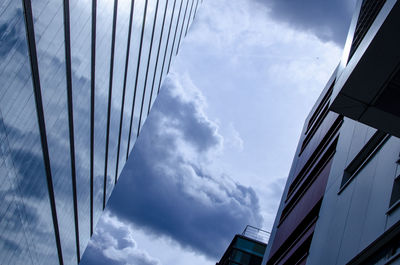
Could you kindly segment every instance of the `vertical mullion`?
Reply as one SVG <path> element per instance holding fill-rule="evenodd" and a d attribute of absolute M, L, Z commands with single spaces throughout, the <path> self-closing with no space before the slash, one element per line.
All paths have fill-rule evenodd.
<path fill-rule="evenodd" d="M 187 1 L 184 14 L 182 25 L 180 33 L 180 38 L 179 36 L 178 44 L 176 52 L 176 56 L 178 54 L 180 46 L 183 30 L 185 23 L 186 16 L 189 2 L 189 0 L 187 0 Z"/>
<path fill-rule="evenodd" d="M 135 103 L 138 80 L 140 68 L 141 55 L 142 51 L 143 42 L 145 26 L 147 10 L 148 0 L 146 0 L 145 3 L 142 25 L 139 52 L 137 64 L 136 73 L 133 101 L 130 120 L 130 125 L 128 139 L 128 147 L 127 151 L 126 160 L 128 159 L 130 145 L 130 141 L 131 137 L 132 127 Z"/>
<path fill-rule="evenodd" d="M 172 45 L 172 48 L 170 54 L 169 62 L 167 70 L 167 74 L 169 73 L 171 62 L 172 57 L 175 44 L 176 36 L 178 30 L 180 15 L 181 15 L 181 11 L 183 3 L 184 0 L 181 0 L 180 8 L 179 10 L 177 22 L 175 30 L 174 37 Z"/>
<path fill-rule="evenodd" d="M 96 43 L 96 26 L 97 0 L 92 0 L 92 26 L 91 31 L 92 29 L 91 38 L 91 111 L 90 116 L 91 114 L 90 125 L 90 235 L 93 235 L 93 230 L 94 223 L 93 219 L 94 211 L 94 202 L 93 198 L 94 192 L 94 128 L 95 94 L 95 65 Z"/>
<path fill-rule="evenodd" d="M 105 155 L 105 164 L 104 171 L 103 194 L 103 210 L 105 209 L 106 201 L 107 176 L 108 158 L 109 141 L 110 121 L 111 108 L 112 96 L 113 72 L 114 68 L 114 62 L 115 44 L 116 26 L 117 18 L 117 14 L 118 0 L 114 0 L 113 21 L 112 36 L 111 51 L 110 64 L 109 87 L 108 99 L 107 120 L 106 138 Z"/>
<path fill-rule="evenodd" d="M 197 13 L 199 0 L 196 0 L 196 5 L 194 14 L 193 19 L 194 20 L 196 16 Z"/>
<path fill-rule="evenodd" d="M 22 0 L 23 2 L 25 18 L 26 31 L 28 43 L 31 70 L 36 109 L 40 135 L 41 139 L 42 152 L 46 174 L 47 185 L 51 209 L 54 232 L 57 248 L 59 264 L 63 265 L 63 260 L 57 215 L 54 192 L 51 169 L 48 147 L 45 122 L 44 117 L 43 103 L 42 101 L 40 79 L 37 56 L 35 35 L 31 1 L 29 0 Z"/>
<path fill-rule="evenodd" d="M 119 163 L 120 150 L 121 140 L 122 130 L 123 116 L 124 110 L 125 96 L 127 80 L 127 76 L 129 60 L 130 50 L 130 46 L 132 27 L 133 22 L 134 2 L 136 0 L 131 0 L 130 18 L 129 23 L 129 29 L 128 34 L 127 47 L 125 65 L 124 81 L 123 86 L 122 100 L 121 107 L 120 119 L 118 140 L 116 169 L 115 174 L 115 184 L 117 183 L 117 179 Z"/>
<path fill-rule="evenodd" d="M 188 20 L 185 32 L 185 37 L 186 37 L 188 30 L 190 22 L 190 17 L 191 19 L 193 9 L 194 1 L 195 0 L 192 0 L 192 2 L 191 6 Z"/>
<path fill-rule="evenodd" d="M 150 48 L 147 62 L 145 78 L 143 93 L 142 97 L 140 113 L 139 118 L 139 122 L 138 127 L 137 136 L 139 136 L 140 129 L 141 127 L 141 123 L 143 111 L 143 106 L 146 93 L 146 91 L 148 76 L 149 68 L 151 59 L 153 43 L 155 30 L 157 19 L 159 4 L 159 0 L 156 0 L 156 7 L 153 25 L 151 38 L 150 43 Z"/>
<path fill-rule="evenodd" d="M 75 155 L 74 131 L 73 112 L 72 82 L 71 65 L 71 51 L 70 28 L 70 15 L 69 0 L 64 0 L 64 27 L 65 49 L 66 71 L 66 82 L 67 92 L 68 110 L 69 132 L 70 151 L 71 165 L 71 172 L 72 184 L 73 198 L 74 218 L 76 242 L 76 247 L 77 263 L 81 262 L 80 261 L 80 254 L 79 231 L 78 214 L 77 195 L 76 178 Z"/>
<path fill-rule="evenodd" d="M 168 51 L 169 42 L 170 36 L 173 20 L 176 3 L 177 0 L 174 0 L 173 8 L 172 10 L 171 21 L 169 27 L 167 40 L 166 44 L 166 48 L 164 54 L 164 55 L 160 77 L 158 87 L 157 94 L 159 93 L 162 80 L 164 69 L 166 58 Z"/>
<path fill-rule="evenodd" d="M 163 18 L 161 31 L 160 35 L 160 39 L 159 43 L 158 48 L 156 59 L 155 69 L 153 78 L 152 83 L 152 85 L 150 97 L 150 103 L 148 107 L 147 115 L 149 115 L 150 110 L 151 106 L 152 96 L 153 94 L 156 77 L 158 65 L 158 63 L 160 52 L 162 41 L 164 28 L 166 17 L 168 6 L 168 0 L 166 0 L 166 3 Z M 162 77 L 162 72 L 161 75 Z"/>

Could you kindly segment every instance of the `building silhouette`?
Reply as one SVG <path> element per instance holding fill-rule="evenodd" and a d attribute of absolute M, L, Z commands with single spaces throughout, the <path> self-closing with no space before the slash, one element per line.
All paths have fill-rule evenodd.
<path fill-rule="evenodd" d="M 400 3 L 395 0 L 358 0 L 341 61 L 306 119 L 279 208 L 262 265 L 281 264 L 400 264 L 400 163 L 399 155 L 400 149 L 400 107 L 400 37 L 398 33 L 400 28 Z"/>
<path fill-rule="evenodd" d="M 3 0 L 0 4 L 0 159 L 0 264 L 78 264 L 81 257 L 130 153 L 162 84 L 162 80 L 169 71 L 172 57 L 177 54 L 182 40 L 195 16 L 199 5 L 199 0 L 20 0 Z"/>

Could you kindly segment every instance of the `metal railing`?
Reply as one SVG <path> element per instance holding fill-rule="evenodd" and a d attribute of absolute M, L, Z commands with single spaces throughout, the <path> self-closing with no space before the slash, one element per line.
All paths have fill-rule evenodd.
<path fill-rule="evenodd" d="M 270 232 L 266 231 L 256 227 L 249 225 L 248 224 L 244 230 L 243 229 L 242 235 L 247 237 L 267 244 L 270 236 Z"/>

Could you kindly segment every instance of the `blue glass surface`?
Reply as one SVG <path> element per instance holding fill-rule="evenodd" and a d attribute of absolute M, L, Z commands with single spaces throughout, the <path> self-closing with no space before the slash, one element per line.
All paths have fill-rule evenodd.
<path fill-rule="evenodd" d="M 142 106 L 143 97 L 145 97 L 145 89 L 144 85 L 147 66 L 150 49 L 150 44 L 152 29 L 154 18 L 156 1 L 146 1 L 148 5 L 145 24 L 144 30 L 143 41 L 142 49 L 138 51 L 142 54 L 140 59 L 139 72 L 137 83 L 136 96 L 134 107 L 133 127 L 131 137 L 131 149 L 133 146 L 135 141 L 138 134 L 138 130 L 141 129 L 139 124 Z"/>
<path fill-rule="evenodd" d="M 65 47 L 63 13 L 63 0 L 52 0 L 43 5 L 41 0 L 32 2 L 32 7 L 35 30 L 36 44 L 42 96 L 48 146 L 57 214 L 64 264 L 75 264 L 77 259 L 76 254 L 76 244 L 72 187 L 72 181 L 69 138 L 68 113 L 66 80 Z"/>
<path fill-rule="evenodd" d="M 110 66 L 112 30 L 113 15 L 114 1 L 104 0 L 97 1 L 96 28 L 96 61 L 95 70 L 96 74 L 95 85 L 95 106 L 94 145 L 94 223 L 96 224 L 99 218 L 103 208 L 103 194 L 105 171 L 105 159 L 106 139 L 108 107 Z"/>
<path fill-rule="evenodd" d="M 120 150 L 119 155 L 119 175 L 126 161 L 127 157 L 128 133 L 129 135 L 130 120 L 134 94 L 134 86 L 135 74 L 137 65 L 136 60 L 137 62 L 138 53 L 136 52 L 138 48 L 138 42 L 136 38 L 138 34 L 135 28 L 135 24 L 133 24 L 137 18 L 135 16 L 137 7 L 134 2 L 134 11 L 131 33 L 130 45 L 128 61 L 127 75 L 125 96 L 125 100 L 124 104 L 122 121 L 121 136 Z"/>
<path fill-rule="evenodd" d="M 162 76 L 163 61 L 164 63 L 164 68 L 165 66 L 164 57 L 166 54 L 167 42 L 168 38 L 169 26 L 170 26 L 172 13 L 173 3 L 176 0 L 169 0 L 168 2 L 167 11 L 164 24 L 164 28 L 163 33 L 161 37 L 161 44 L 159 44 L 160 48 L 159 53 L 157 50 L 158 56 L 157 69 L 155 69 L 156 73 L 154 80 L 152 82 L 152 100 L 151 104 L 153 104 L 158 93 L 158 88 L 160 84 L 160 82 L 162 82 L 161 74 Z"/>
<path fill-rule="evenodd" d="M 167 55 L 167 59 L 165 67 L 167 73 L 169 72 L 172 59 L 176 52 L 178 46 L 179 36 L 180 29 L 183 22 L 183 7 L 185 0 L 181 0 L 180 2 L 179 0 L 179 11 L 177 7 L 176 13 L 177 12 L 176 16 L 177 16 L 172 28 L 171 37 L 170 42 L 171 40 L 171 49 Z M 177 5 L 178 7 L 178 2 Z"/>
<path fill-rule="evenodd" d="M 106 176 L 106 200 L 110 196 L 116 179 L 122 170 L 128 155 L 135 143 L 139 128 L 143 126 L 149 107 L 156 98 L 159 83 L 166 74 L 173 42 L 176 26 L 181 0 L 177 1 L 170 31 L 168 35 L 174 0 L 160 0 L 156 18 L 156 0 L 134 1 L 132 32 L 128 64 L 124 106 L 122 106 L 131 4 L 131 0 L 97 0 L 96 23 L 95 64 L 92 70 L 92 0 L 69 0 L 70 12 L 70 39 L 74 146 L 75 151 L 76 182 L 80 256 L 84 251 L 90 237 L 90 170 L 91 98 L 92 94 L 91 79 L 93 69 L 95 74 L 94 107 L 94 187 L 94 226 L 99 218 L 103 209 L 104 181 Z M 23 1 L 3 0 L 0 5 L 0 184 L 0 264 L 59 264 L 54 229 L 36 109 L 23 6 Z M 51 170 L 63 258 L 64 264 L 77 264 L 75 215 L 73 204 L 69 117 L 68 112 L 64 23 L 64 0 L 36 0 L 31 2 L 32 8 L 39 76 Z M 114 3 L 118 3 L 112 80 L 110 74 Z M 106 139 L 109 99 L 111 104 L 109 115 L 110 121 L 108 144 Z M 144 12 L 147 2 L 147 10 L 142 45 L 141 40 Z M 118 140 L 120 134 L 121 141 L 118 158 Z M 178 30 L 182 24 L 183 14 L 181 14 Z M 164 26 L 163 21 L 166 5 L 167 9 Z M 112 94 L 108 94 L 111 80 Z M 122 126 L 120 130 L 121 111 L 122 115 Z M 109 149 L 106 158 L 106 145 Z M 165 30 L 161 36 L 162 25 Z M 154 20 L 156 24 L 153 32 Z"/>
<path fill-rule="evenodd" d="M 110 120 L 109 149 L 108 157 L 107 188 L 107 201 L 111 193 L 111 192 L 114 187 L 116 176 L 116 170 L 118 146 L 119 131 L 120 117 L 122 105 L 122 100 L 123 84 L 125 72 L 125 64 L 128 35 L 130 12 L 130 0 L 118 0 L 117 18 L 116 29 L 115 43 L 114 66 L 112 85 L 112 91 Z"/>
<path fill-rule="evenodd" d="M 0 8 L 0 38 L 2 42 L 0 49 L 0 86 L 0 179 L 1 183 L 0 190 L 1 203 L 0 208 L 0 264 L 57 264 L 58 260 L 53 228 L 41 147 L 33 91 L 23 12 L 22 1 L 8 0 L 10 1 L 2 1 Z"/>
<path fill-rule="evenodd" d="M 147 111 L 150 99 L 151 89 L 152 83 L 152 79 L 154 75 L 157 52 L 161 29 L 161 25 L 158 26 L 157 22 L 162 23 L 163 12 L 160 12 L 160 5 L 161 9 L 165 1 L 155 1 L 156 5 L 154 14 L 149 18 L 151 29 L 151 36 L 149 40 L 149 50 L 147 55 L 146 53 L 146 67 L 145 80 L 143 85 L 144 87 L 144 93 L 142 96 L 142 105 L 140 113 L 141 117 L 140 118 L 141 123 L 139 128 L 142 128 L 145 121 L 147 117 Z"/>
<path fill-rule="evenodd" d="M 138 124 L 138 116 L 137 112 L 139 112 L 138 107 L 143 89 L 140 85 L 142 79 L 140 74 L 142 66 L 137 63 L 139 59 L 140 51 L 140 44 L 145 4 L 147 1 L 135 2 L 135 9 L 133 19 L 133 25 L 132 40 L 134 43 L 134 49 L 130 51 L 135 54 L 133 64 L 134 70 L 132 76 L 132 82 L 128 84 L 133 90 L 134 95 L 132 99 L 133 112 L 134 118 L 131 117 L 132 112 L 130 111 L 129 117 L 130 121 L 128 126 L 131 133 L 128 132 L 129 149 L 127 153 L 130 153 L 133 147 L 136 140 Z M 135 85 L 136 81 L 138 83 L 137 87 Z M 145 42 L 144 40 L 143 40 L 143 47 Z M 138 80 L 136 80 L 136 76 L 138 76 Z M 143 56 L 140 56 L 142 61 Z"/>
<path fill-rule="evenodd" d="M 174 38 L 177 27 L 179 11 L 179 8 L 182 1 L 178 0 L 174 0 L 175 6 L 172 7 L 172 20 L 170 20 L 167 37 L 166 40 L 166 49 L 164 53 L 162 62 L 161 66 L 160 77 L 157 90 L 161 87 L 162 81 L 166 75 L 167 74 L 170 57 L 173 50 L 174 44 Z"/>
<path fill-rule="evenodd" d="M 91 28 L 92 12 L 90 2 L 83 0 L 70 0 L 70 18 L 71 26 L 70 30 L 71 46 L 72 93 L 73 97 L 74 127 L 74 136 L 76 169 L 78 213 L 80 254 L 82 256 L 85 249 L 90 238 L 90 126 L 91 74 Z"/>
<path fill-rule="evenodd" d="M 189 1 L 191 0 L 186 0 L 185 4 L 184 12 L 182 8 L 182 13 L 181 24 L 178 28 L 178 33 L 176 46 L 176 50 L 175 54 L 177 54 L 179 50 L 182 39 L 182 35 L 183 37 L 185 27 L 188 17 L 189 13 L 188 15 Z"/>

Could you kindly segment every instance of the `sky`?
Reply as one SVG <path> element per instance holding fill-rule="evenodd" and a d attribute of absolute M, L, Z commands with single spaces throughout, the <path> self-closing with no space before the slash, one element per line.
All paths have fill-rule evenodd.
<path fill-rule="evenodd" d="M 340 59 L 355 2 L 347 0 L 324 1 L 320 0 L 204 0 L 173 64 L 144 126 L 85 253 L 81 265 L 184 265 L 213 265 L 218 261 L 236 233 L 240 233 L 249 224 L 270 232 L 305 118 L 322 90 Z"/>

